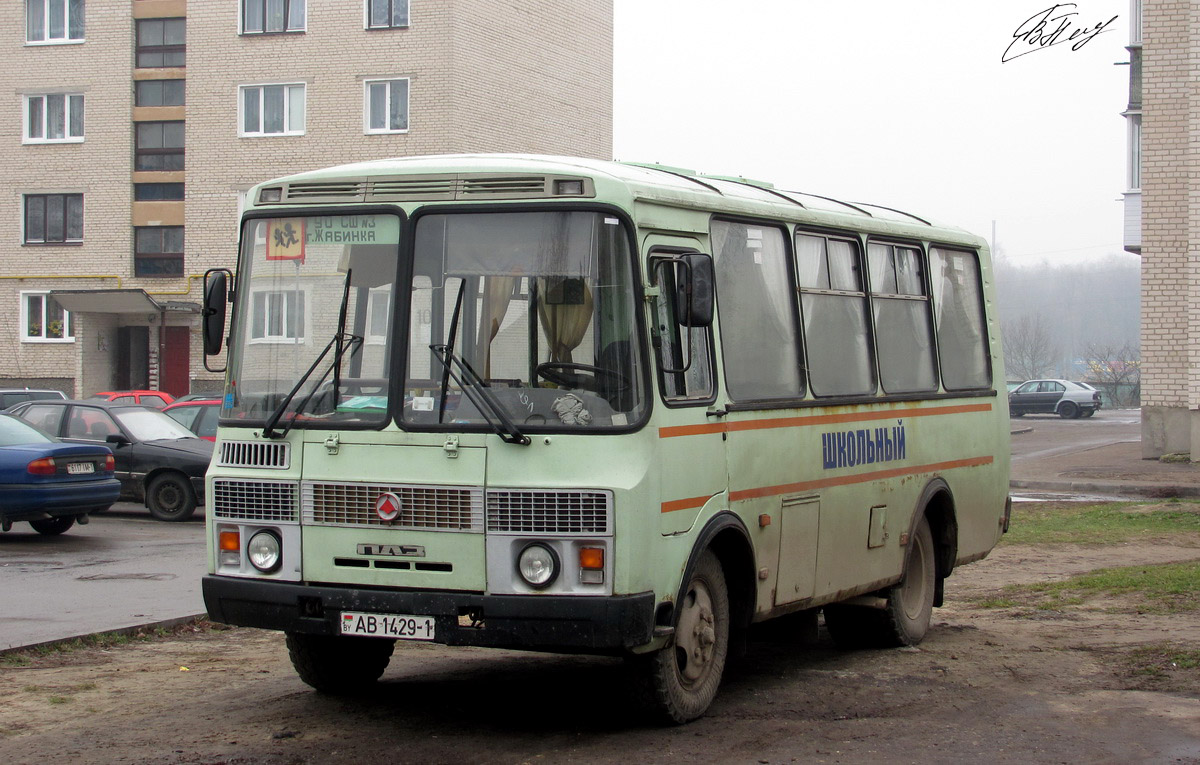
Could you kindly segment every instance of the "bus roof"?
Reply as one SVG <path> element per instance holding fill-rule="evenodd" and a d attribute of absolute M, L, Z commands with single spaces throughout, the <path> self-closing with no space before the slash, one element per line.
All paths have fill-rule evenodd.
<path fill-rule="evenodd" d="M 257 186 L 250 198 L 260 206 L 362 202 L 479 201 L 527 200 L 564 197 L 551 192 L 553 181 L 584 177 L 593 182 L 596 196 L 607 199 L 627 197 L 635 201 L 737 214 L 824 223 L 929 238 L 937 230 L 935 237 L 982 246 L 983 240 L 958 228 L 940 225 L 925 217 L 879 205 L 839 200 L 816 194 L 779 189 L 764 181 L 704 174 L 670 166 L 558 156 L 514 154 L 451 154 L 391 158 L 340 165 L 281 177 Z M 280 202 L 260 202 L 260 190 L 278 186 L 284 189 Z"/>

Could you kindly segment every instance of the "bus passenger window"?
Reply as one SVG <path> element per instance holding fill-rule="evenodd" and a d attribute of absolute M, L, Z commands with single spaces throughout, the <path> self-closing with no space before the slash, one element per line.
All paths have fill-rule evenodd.
<path fill-rule="evenodd" d="M 943 385 L 948 390 L 956 390 L 987 387 L 990 383 L 988 339 L 984 331 L 982 297 L 978 262 L 974 253 L 934 247 L 930 251 L 930 270 Z"/>
<path fill-rule="evenodd" d="M 783 231 L 774 227 L 717 220 L 712 222 L 711 233 L 716 272 L 718 307 L 726 386 L 729 395 L 735 402 L 800 397 L 804 391 L 800 368 L 792 287 Z"/>
<path fill-rule="evenodd" d="M 797 268 L 810 384 L 816 396 L 872 394 L 876 388 L 867 315 L 867 305 L 857 242 L 814 234 L 797 233 L 795 239 Z"/>
<path fill-rule="evenodd" d="M 934 364 L 931 321 L 920 251 L 912 247 L 872 242 L 868 246 L 874 326 L 881 384 L 885 393 L 903 393 L 936 390 L 937 384 Z"/>

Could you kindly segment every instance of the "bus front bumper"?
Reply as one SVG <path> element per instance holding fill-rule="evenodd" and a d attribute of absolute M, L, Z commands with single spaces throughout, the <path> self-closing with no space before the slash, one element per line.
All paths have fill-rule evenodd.
<path fill-rule="evenodd" d="M 211 620 L 234 625 L 320 635 L 336 635 L 339 631 L 339 614 L 344 611 L 435 617 L 435 642 L 451 645 L 483 646 L 535 650 L 617 653 L 649 643 L 653 636 L 655 601 L 653 592 L 611 597 L 496 595 L 457 592 L 393 591 L 349 587 L 301 585 L 294 583 L 206 575 L 202 583 L 204 601 Z"/>

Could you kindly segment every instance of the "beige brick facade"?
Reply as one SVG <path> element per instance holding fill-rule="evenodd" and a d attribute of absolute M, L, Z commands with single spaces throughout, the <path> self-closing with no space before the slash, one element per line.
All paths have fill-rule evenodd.
<path fill-rule="evenodd" d="M 1142 361 L 1143 453 L 1147 458 L 1173 452 L 1188 452 L 1200 460 L 1200 296 L 1200 188 L 1194 183 L 1200 139 L 1200 102 L 1194 85 L 1200 72 L 1200 7 L 1193 3 L 1174 0 L 1143 0 L 1142 131 Z"/>
<path fill-rule="evenodd" d="M 278 175 L 345 162 L 404 155 L 468 152 L 530 152 L 612 157 L 612 0 L 412 0 L 408 28 L 364 29 L 364 0 L 308 0 L 304 32 L 280 34 L 240 34 L 239 0 L 87 0 L 84 41 L 49 45 L 27 44 L 24 0 L 0 2 L 0 28 L 6 29 L 0 92 L 10 101 L 9 119 L 0 122 L 0 172 L 8 180 L 0 197 L 0 220 L 8 221 L 7 236 L 0 237 L 0 347 L 11 349 L 0 364 L 0 386 L 52 382 L 80 396 L 115 384 L 120 327 L 149 326 L 151 384 L 158 382 L 158 324 L 191 325 L 190 378 L 197 390 L 217 387 L 220 375 L 205 373 L 196 314 L 181 312 L 78 315 L 74 342 L 30 341 L 20 319 L 21 293 L 52 290 L 143 289 L 157 302 L 199 303 L 201 276 L 207 268 L 234 265 L 240 195 L 252 185 Z M 239 137 L 240 87 L 273 84 L 304 85 L 304 134 Z M 83 93 L 86 107 L 84 142 L 41 145 L 22 144 L 24 98 L 38 93 Z M 23 244 L 23 205 L 27 194 L 84 194 L 83 244 Z M 186 119 L 186 169 L 182 174 L 134 172 L 134 122 L 179 119 Z M 135 19 L 167 18 L 187 14 L 186 69 L 135 69 Z M 186 236 L 182 277 L 134 278 L 134 225 L 182 225 Z M 401 78 L 409 80 L 409 123 L 404 133 L 364 134 L 365 81 Z M 186 107 L 133 107 L 134 80 L 186 77 Z M 185 181 L 185 202 L 133 202 L 133 182 Z"/>

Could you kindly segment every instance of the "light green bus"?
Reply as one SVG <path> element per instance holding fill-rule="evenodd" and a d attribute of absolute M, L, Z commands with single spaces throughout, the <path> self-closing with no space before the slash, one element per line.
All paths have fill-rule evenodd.
<path fill-rule="evenodd" d="M 219 622 L 284 631 L 293 663 L 303 681 L 326 693 L 352 692 L 377 681 L 399 640 L 625 656 L 639 697 L 661 718 L 681 723 L 702 715 L 714 698 L 729 654 L 741 647 L 750 624 L 781 616 L 814 626 L 820 611 L 831 636 L 842 645 L 906 645 L 922 640 L 954 567 L 987 556 L 1008 524 L 1008 422 L 990 264 L 984 240 L 906 213 L 671 168 L 558 157 L 476 154 L 381 160 L 292 175 L 253 188 L 243 217 L 238 269 L 207 274 L 204 324 L 210 364 L 224 352 L 226 378 L 216 454 L 207 478 L 209 571 L 202 585 L 209 614 Z"/>

